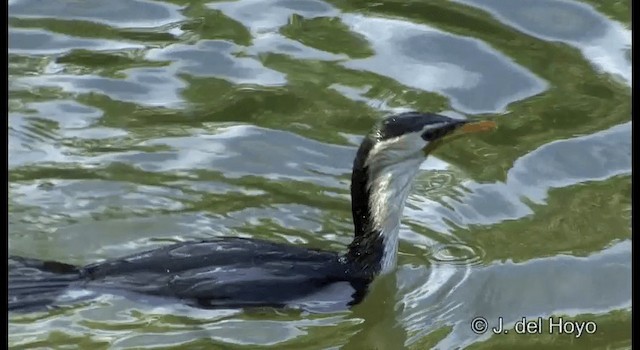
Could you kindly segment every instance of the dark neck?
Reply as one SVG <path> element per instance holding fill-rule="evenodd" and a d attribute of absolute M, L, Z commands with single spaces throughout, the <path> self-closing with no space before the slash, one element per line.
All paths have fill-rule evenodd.
<path fill-rule="evenodd" d="M 405 203 L 410 191 L 411 185 L 424 158 L 420 157 L 408 157 L 391 164 L 383 165 L 388 157 L 380 150 L 375 151 L 375 141 L 367 137 L 363 142 L 358 151 L 354 162 L 351 187 L 352 207 L 355 236 L 345 257 L 358 268 L 365 275 L 371 278 L 380 273 L 385 273 L 393 271 L 396 265 L 400 223 Z"/>
<path fill-rule="evenodd" d="M 354 239 L 349 246 L 346 256 L 349 261 L 354 263 L 362 270 L 361 272 L 372 278 L 380 272 L 384 249 L 384 240 L 379 230 L 374 227 L 370 202 L 371 197 L 368 184 L 369 180 L 368 168 L 365 165 L 366 159 L 369 152 L 373 146 L 374 142 L 368 138 L 365 138 L 357 153 L 354 161 L 351 182 L 352 211 L 354 227 Z"/>

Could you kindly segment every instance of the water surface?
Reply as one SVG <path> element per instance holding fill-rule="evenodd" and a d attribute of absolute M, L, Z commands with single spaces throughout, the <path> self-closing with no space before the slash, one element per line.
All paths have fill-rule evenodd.
<path fill-rule="evenodd" d="M 352 239 L 349 187 L 351 164 L 358 142 L 376 120 L 388 113 L 413 109 L 469 118 L 490 118 L 499 124 L 498 131 L 446 145 L 424 163 L 404 213 L 397 274 L 377 280 L 368 298 L 354 310 L 317 314 L 295 311 L 253 310 L 202 311 L 178 305 L 143 304 L 114 295 L 43 313 L 10 315 L 8 344 L 13 348 L 228 348 L 323 349 L 583 348 L 630 349 L 631 325 L 631 58 L 630 1 L 606 2 L 560 0 L 411 2 L 346 0 L 133 1 L 13 0 L 9 2 L 9 252 L 82 265 L 178 241 L 228 235 L 266 239 L 317 248 L 342 250 Z M 522 318 L 593 320 L 598 328 L 594 335 L 476 335 L 469 325 L 479 315 L 494 325 L 500 316 L 509 327 Z"/>

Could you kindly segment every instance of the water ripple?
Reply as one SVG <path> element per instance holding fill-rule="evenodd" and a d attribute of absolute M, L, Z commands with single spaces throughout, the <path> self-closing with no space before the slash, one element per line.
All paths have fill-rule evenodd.
<path fill-rule="evenodd" d="M 216 40 L 201 40 L 195 45 L 189 45 L 177 44 L 158 49 L 148 51 L 147 57 L 152 60 L 168 60 L 178 62 L 179 72 L 185 72 L 197 76 L 213 76 L 223 78 L 237 84 L 255 84 L 269 86 L 285 85 L 286 81 L 284 74 L 264 67 L 260 62 L 252 58 L 235 57 L 234 53 L 238 50 L 238 46 L 229 42 Z"/>
<path fill-rule="evenodd" d="M 415 2 L 327 2 L 319 0 L 250 0 L 190 2 L 140 0 L 88 1 L 60 0 L 9 0 L 9 248 L 15 254 L 83 264 L 186 240 L 223 236 L 251 237 L 343 252 L 352 238 L 348 182 L 354 155 L 365 131 L 381 114 L 412 109 L 427 110 L 462 118 L 481 113 L 498 114 L 497 123 L 514 133 L 490 133 L 437 153 L 424 163 L 404 213 L 397 275 L 379 277 L 362 305 L 345 312 L 314 314 L 288 310 L 202 310 L 151 298 L 145 304 L 121 295 L 86 295 L 93 300 L 30 315 L 12 315 L 9 324 L 9 346 L 222 348 L 238 346 L 361 348 L 369 344 L 391 348 L 414 347 L 459 348 L 488 339 L 471 333 L 468 322 L 477 316 L 514 322 L 524 316 L 603 314 L 631 308 L 631 271 L 630 216 L 631 132 L 629 88 L 609 75 L 631 82 L 630 29 L 601 15 L 590 6 L 570 0 Z M 626 341 L 622 333 L 604 334 L 607 346 Z M 532 337 L 523 337 L 513 346 L 536 344 Z M 599 5 L 621 8 L 625 3 Z M 627 327 L 629 316 L 617 324 Z"/>
<path fill-rule="evenodd" d="M 484 256 L 484 251 L 479 247 L 474 247 L 461 243 L 450 243 L 433 247 L 434 252 L 432 256 L 433 262 L 437 264 L 456 265 L 469 266 L 479 264 Z"/>
<path fill-rule="evenodd" d="M 96 51 L 107 51 L 133 49 L 138 49 L 143 47 L 142 45 L 101 39 L 83 39 L 61 34 L 53 33 L 38 29 L 22 29 L 10 28 L 8 39 L 8 43 L 9 53 L 14 54 L 43 55 L 61 54 L 73 49 L 90 49 Z"/>
<path fill-rule="evenodd" d="M 83 20 L 101 23 L 116 27 L 127 28 L 148 28 L 159 27 L 166 24 L 176 22 L 184 18 L 179 13 L 179 8 L 175 5 L 155 1 L 133 0 L 112 0 L 107 3 L 97 0 L 84 1 L 80 2 L 72 0 L 52 0 L 48 1 L 30 0 L 15 0 L 9 2 L 8 10 L 12 17 L 27 18 L 50 18 Z"/>
<path fill-rule="evenodd" d="M 596 11 L 589 5 L 573 1 L 551 0 L 527 0 L 506 2 L 498 0 L 455 0 L 463 3 L 479 7 L 488 11 L 501 21 L 513 26 L 526 33 L 545 40 L 563 42 L 579 48 L 583 52 L 584 56 L 603 71 L 621 76 L 629 85 L 631 82 L 631 63 L 627 54 L 631 47 L 631 31 L 625 28 L 619 23 L 612 21 Z"/>
<path fill-rule="evenodd" d="M 344 14 L 342 19 L 353 31 L 361 34 L 369 40 L 376 53 L 373 57 L 345 62 L 345 66 L 354 69 L 365 70 L 391 77 L 404 85 L 427 91 L 438 91 L 450 97 L 453 107 L 463 112 L 472 113 L 490 113 L 502 112 L 509 103 L 540 93 L 547 88 L 546 82 L 516 64 L 480 41 L 453 35 L 422 25 L 413 24 L 405 21 Z M 467 61 L 466 57 L 475 57 Z"/>

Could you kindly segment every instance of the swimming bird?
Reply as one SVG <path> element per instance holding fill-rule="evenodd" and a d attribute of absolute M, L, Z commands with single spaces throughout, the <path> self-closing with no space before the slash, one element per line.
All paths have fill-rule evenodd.
<path fill-rule="evenodd" d="M 366 294 L 368 287 L 378 275 L 392 273 L 396 266 L 400 225 L 403 209 L 413 181 L 426 157 L 441 144 L 462 134 L 494 129 L 495 123 L 489 121 L 471 122 L 432 113 L 406 112 L 383 118 L 363 140 L 356 153 L 351 178 L 351 193 L 354 237 L 344 253 L 314 249 L 264 240 L 233 237 L 221 237 L 198 241 L 177 243 L 123 257 L 82 266 L 15 256 L 9 258 L 8 310 L 18 311 L 55 305 L 68 290 L 77 289 L 114 293 L 123 292 L 172 300 L 200 308 L 290 307 L 340 300 L 346 307 L 359 303 Z"/>

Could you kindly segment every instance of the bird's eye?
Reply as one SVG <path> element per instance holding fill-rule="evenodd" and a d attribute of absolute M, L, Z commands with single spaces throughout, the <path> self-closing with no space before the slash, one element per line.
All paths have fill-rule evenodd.
<path fill-rule="evenodd" d="M 442 128 L 435 128 L 437 129 L 432 129 L 425 131 L 422 135 L 422 139 L 426 141 L 432 141 L 441 137 L 445 134 L 446 134 L 446 130 Z"/>

